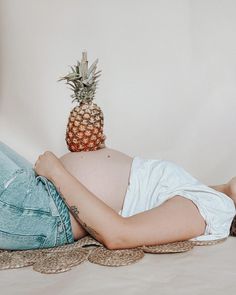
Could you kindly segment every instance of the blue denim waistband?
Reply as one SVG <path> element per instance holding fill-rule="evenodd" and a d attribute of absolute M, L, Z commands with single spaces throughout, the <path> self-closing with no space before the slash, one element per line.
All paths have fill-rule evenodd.
<path fill-rule="evenodd" d="M 40 175 L 36 176 L 36 178 L 37 183 L 40 180 L 44 183 L 48 192 L 49 196 L 51 196 L 56 206 L 61 219 L 62 223 L 64 227 L 65 232 L 68 243 L 72 243 L 74 242 L 74 238 L 72 230 L 69 212 L 69 210 L 67 206 L 60 195 L 60 194 L 57 190 L 54 184 L 45 177 Z"/>

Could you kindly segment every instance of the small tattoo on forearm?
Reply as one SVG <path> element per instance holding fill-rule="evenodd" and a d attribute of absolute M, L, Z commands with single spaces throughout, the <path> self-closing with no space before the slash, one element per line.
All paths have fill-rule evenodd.
<path fill-rule="evenodd" d="M 95 231 L 92 227 L 88 226 L 85 222 L 83 222 L 79 216 L 79 211 L 77 207 L 78 206 L 72 205 L 70 206 L 67 202 L 65 198 L 62 194 L 60 190 L 60 187 L 58 187 L 58 192 L 59 192 L 61 197 L 65 203 L 69 210 L 77 221 L 80 223 L 87 232 L 100 241 L 100 237 L 99 233 Z"/>
<path fill-rule="evenodd" d="M 79 213 L 78 209 L 74 204 L 73 206 L 69 206 L 70 208 L 70 210 L 72 214 L 75 218 L 83 227 L 84 229 L 94 237 L 95 237 L 95 238 L 100 240 L 99 235 L 100 234 L 96 232 L 93 228 L 89 226 L 79 217 Z"/>
<path fill-rule="evenodd" d="M 75 218 L 83 227 L 87 232 L 97 239 L 100 240 L 100 236 L 98 232 L 96 232 L 93 228 L 89 226 L 79 217 L 79 213 L 78 208 L 74 205 L 68 207 L 70 207 L 70 210 L 72 214 Z"/>
<path fill-rule="evenodd" d="M 78 215 L 79 212 L 77 207 L 75 206 L 70 206 L 71 209 L 75 215 Z"/>

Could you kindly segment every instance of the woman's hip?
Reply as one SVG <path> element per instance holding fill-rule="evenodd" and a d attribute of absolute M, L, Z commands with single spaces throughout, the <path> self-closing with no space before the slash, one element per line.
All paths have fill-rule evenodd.
<path fill-rule="evenodd" d="M 42 176 L 36 176 L 33 169 L 18 168 L 10 172 L 6 178 L 2 174 L 0 188 L 0 249 L 28 249 L 52 247 L 73 242 L 73 238 L 70 223 L 68 223 L 69 216 L 69 212 L 52 183 Z"/>

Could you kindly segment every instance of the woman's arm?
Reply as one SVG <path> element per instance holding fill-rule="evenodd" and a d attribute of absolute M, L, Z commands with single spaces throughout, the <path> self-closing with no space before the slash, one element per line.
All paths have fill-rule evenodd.
<path fill-rule="evenodd" d="M 112 248 L 112 243 L 114 242 L 119 244 L 119 235 L 121 238 L 121 231 L 123 230 L 124 218 L 115 211 L 91 192 L 80 182 L 64 168 L 62 168 L 51 174 L 51 182 L 53 182 L 59 192 L 67 205 L 70 211 L 78 222 L 79 222 L 88 233 L 108 248 Z"/>

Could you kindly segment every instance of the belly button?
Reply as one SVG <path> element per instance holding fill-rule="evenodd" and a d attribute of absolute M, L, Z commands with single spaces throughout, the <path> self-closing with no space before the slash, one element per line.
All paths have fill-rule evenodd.
<path fill-rule="evenodd" d="M 110 155 L 106 156 L 109 158 L 110 158 Z"/>

